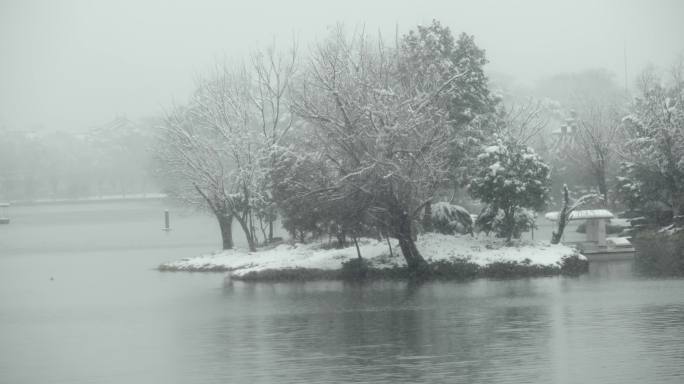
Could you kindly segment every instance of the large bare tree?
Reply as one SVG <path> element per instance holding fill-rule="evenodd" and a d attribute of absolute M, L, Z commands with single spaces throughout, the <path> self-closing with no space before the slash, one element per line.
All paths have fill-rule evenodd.
<path fill-rule="evenodd" d="M 276 157 L 276 149 L 292 125 L 292 118 L 288 111 L 286 99 L 291 80 L 295 72 L 296 53 L 294 49 L 287 55 L 280 55 L 272 47 L 265 51 L 255 53 L 249 64 L 229 65 L 217 65 L 211 75 L 198 81 L 197 89 L 187 106 L 177 107 L 166 116 L 162 129 L 159 153 L 167 187 L 172 193 L 187 201 L 195 201 L 200 197 L 217 217 L 223 237 L 224 248 L 232 248 L 231 226 L 234 218 L 244 233 L 250 250 L 255 251 L 258 243 L 255 218 L 268 220 L 270 229 L 264 241 L 272 240 L 275 209 L 272 204 L 272 183 L 269 179 Z"/>

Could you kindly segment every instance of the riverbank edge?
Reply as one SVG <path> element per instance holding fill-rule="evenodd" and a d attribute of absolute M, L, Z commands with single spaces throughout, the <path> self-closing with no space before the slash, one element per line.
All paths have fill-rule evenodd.
<path fill-rule="evenodd" d="M 169 197 L 163 193 L 150 192 L 148 193 L 143 193 L 123 195 L 111 195 L 95 196 L 76 198 L 57 198 L 51 199 L 47 198 L 28 200 L 10 200 L 9 203 L 13 206 L 37 206 L 60 205 L 70 205 L 102 203 L 138 202 L 144 201 L 157 200 L 163 201 Z"/>
<path fill-rule="evenodd" d="M 532 263 L 528 260 L 522 262 L 514 261 L 499 261 L 490 263 L 483 266 L 465 259 L 441 260 L 428 263 L 428 270 L 418 276 L 411 272 L 404 266 L 378 268 L 370 266 L 366 259 L 354 259 L 344 263 L 342 268 L 336 269 L 304 268 L 298 267 L 259 270 L 237 275 L 230 274 L 234 269 L 223 266 L 177 267 L 162 264 L 157 269 L 163 272 L 214 272 L 227 273 L 232 280 L 255 282 L 275 282 L 333 280 L 351 281 L 366 280 L 408 280 L 417 278 L 429 280 L 471 280 L 480 278 L 501 279 L 508 279 L 559 276 L 578 276 L 588 272 L 588 261 L 576 254 L 563 257 L 560 263 L 547 265 Z"/>

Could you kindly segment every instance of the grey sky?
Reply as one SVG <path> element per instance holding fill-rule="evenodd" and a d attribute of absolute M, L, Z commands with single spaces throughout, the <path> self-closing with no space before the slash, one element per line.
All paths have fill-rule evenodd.
<path fill-rule="evenodd" d="M 674 0 L 645 1 L 549 0 L 509 1 L 394 1 L 390 0 L 302 1 L 253 0 L 243 1 L 165 1 L 143 0 L 93 1 L 83 0 L 0 0 L 0 124 L 19 129 L 41 126 L 48 128 L 78 130 L 107 122 L 119 114 L 134 118 L 157 114 L 174 99 L 185 100 L 191 91 L 195 76 L 209 67 L 217 58 L 245 56 L 250 48 L 270 42 L 275 37 L 285 43 L 296 33 L 303 47 L 337 22 L 352 26 L 365 23 L 367 29 L 392 34 L 397 24 L 401 32 L 436 18 L 456 32 L 464 31 L 475 35 L 477 43 L 488 51 L 488 70 L 506 73 L 526 82 L 555 73 L 602 67 L 615 72 L 621 82 L 624 75 L 623 47 L 627 47 L 628 73 L 631 77 L 649 63 L 661 66 L 669 66 L 684 49 L 684 1 Z"/>

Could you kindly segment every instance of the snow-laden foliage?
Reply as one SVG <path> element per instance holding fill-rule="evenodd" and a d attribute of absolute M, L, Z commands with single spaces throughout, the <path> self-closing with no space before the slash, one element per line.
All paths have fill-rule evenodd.
<path fill-rule="evenodd" d="M 511 236 L 514 238 L 519 239 L 523 233 L 537 228 L 536 223 L 536 214 L 534 210 L 519 207 L 515 210 L 514 217 L 514 222 L 512 226 L 512 232 Z M 502 238 L 508 238 L 509 234 L 507 225 L 505 222 L 504 210 L 499 210 L 492 222 L 492 227 L 496 233 L 496 236 Z"/>
<path fill-rule="evenodd" d="M 522 231 L 516 225 L 527 225 L 526 215 L 522 215 L 521 207 L 537 210 L 543 208 L 549 194 L 549 168 L 532 149 L 512 139 L 498 139 L 496 144 L 482 148 L 482 152 L 478 157 L 478 174 L 470 183 L 469 189 L 472 196 L 488 204 L 492 225 L 492 229 L 503 237 L 509 239 Z M 497 222 L 496 218 L 500 213 L 503 217 Z M 521 219 L 516 221 L 516 213 Z"/>
<path fill-rule="evenodd" d="M 490 206 L 485 206 L 475 221 L 474 230 L 478 232 L 483 232 L 488 235 L 493 232 L 498 238 L 508 238 L 509 225 L 505 221 L 504 210 L 495 210 Z M 519 207 L 514 211 L 511 237 L 516 239 L 520 238 L 523 233 L 537 228 L 536 221 L 536 212 L 533 210 Z"/>
<path fill-rule="evenodd" d="M 436 87 L 426 84 L 420 87 L 406 87 L 399 79 L 398 66 L 399 56 L 381 43 L 372 42 L 362 35 L 350 39 L 339 33 L 333 36 L 314 53 L 310 74 L 302 83 L 295 105 L 296 112 L 314 127 L 319 149 L 323 148 L 334 170 L 335 184 L 332 190 L 322 192 L 331 200 L 346 200 L 351 194 L 359 192 L 371 198 L 373 204 L 369 209 L 381 227 L 386 228 L 390 235 L 399 239 L 408 264 L 412 268 L 422 268 L 426 264 L 413 244 L 411 225 L 416 209 L 433 193 L 436 186 L 446 178 L 447 165 L 446 158 L 447 143 L 446 128 L 447 115 L 440 90 L 451 86 L 448 82 Z"/>
<path fill-rule="evenodd" d="M 476 45 L 473 36 L 463 33 L 455 40 L 449 28 L 441 25 L 440 21 L 434 20 L 427 26 L 419 26 L 404 36 L 400 42 L 403 58 L 399 66 L 407 86 L 423 86 L 427 83 L 433 86 L 438 86 L 456 74 L 467 74 L 454 80 L 454 86 L 449 89 L 451 96 L 449 100 L 449 116 L 453 126 L 463 127 L 478 116 L 493 111 L 493 99 L 489 92 L 488 81 L 483 68 L 486 63 L 485 52 Z"/>
<path fill-rule="evenodd" d="M 432 223 L 432 227 L 434 231 L 442 234 L 473 233 L 473 222 L 469 212 L 463 207 L 445 202 L 438 202 L 431 205 L 432 213 L 431 217 Z"/>
<path fill-rule="evenodd" d="M 475 44 L 473 36 L 461 34 L 456 40 L 449 29 L 434 20 L 427 26 L 418 26 L 415 30 L 411 31 L 400 40 L 402 59 L 398 66 L 402 81 L 407 88 L 429 86 L 434 87 L 449 80 L 458 75 L 452 82 L 450 88 L 443 90 L 448 114 L 449 165 L 450 181 L 457 186 L 462 186 L 467 182 L 474 165 L 475 151 L 490 137 L 497 118 L 497 109 L 498 99 L 490 94 L 487 77 L 484 72 L 484 66 L 487 62 L 484 51 Z"/>
<path fill-rule="evenodd" d="M 684 198 L 684 70 L 680 67 L 674 74 L 673 82 L 664 85 L 659 78 L 648 76 L 642 77 L 641 93 L 634 101 L 630 114 L 622 120 L 632 136 L 625 147 L 625 155 L 628 160 L 622 166 L 620 189 L 623 199 L 634 207 L 643 206 L 650 201 L 663 203 L 670 207 L 675 215 L 683 214 Z"/>
<path fill-rule="evenodd" d="M 356 193 L 365 199 L 355 198 L 351 201 L 369 202 L 365 209 L 382 232 L 399 239 L 404 256 L 410 268 L 421 268 L 426 264 L 415 247 L 413 223 L 424 205 L 431 200 L 438 186 L 443 185 L 449 180 L 449 156 L 452 116 L 451 106 L 461 93 L 472 94 L 470 88 L 460 89 L 465 78 L 474 74 L 462 72 L 458 65 L 444 61 L 430 64 L 420 59 L 421 55 L 408 48 L 408 42 L 395 48 L 360 33 L 349 38 L 341 30 L 337 30 L 313 52 L 310 66 L 299 84 L 294 104 L 294 111 L 306 121 L 311 131 L 312 146 L 323 153 L 334 180 L 333 185 L 312 191 L 329 200 L 347 200 Z M 433 50 L 447 49 L 450 43 L 445 39 L 444 44 L 428 49 Z M 311 199 L 313 192 L 304 196 Z"/>
<path fill-rule="evenodd" d="M 377 230 L 372 230 L 367 211 L 369 204 L 368 196 L 357 190 L 342 194 L 336 187 L 333 169 L 319 152 L 297 154 L 290 151 L 285 151 L 279 155 L 277 165 L 273 170 L 274 190 L 274 198 L 283 216 L 282 225 L 297 241 L 304 242 L 308 234 L 315 238 L 325 234 L 333 236 L 337 239 L 337 245 L 341 247 L 345 246 L 348 238 L 354 239 L 363 236 L 377 235 Z"/>

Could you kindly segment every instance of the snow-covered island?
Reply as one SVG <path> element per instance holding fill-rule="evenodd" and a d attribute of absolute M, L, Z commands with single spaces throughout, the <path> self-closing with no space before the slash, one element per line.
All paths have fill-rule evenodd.
<path fill-rule="evenodd" d="M 228 272 L 231 277 L 237 279 L 278 279 L 278 274 L 287 275 L 293 271 L 340 272 L 344 263 L 358 258 L 355 246 L 339 249 L 326 249 L 325 243 L 314 242 L 309 244 L 282 244 L 270 249 L 249 252 L 239 249 L 233 249 L 207 255 L 168 262 L 158 266 L 161 271 L 203 271 Z M 418 237 L 417 245 L 430 265 L 449 263 L 466 265 L 479 270 L 494 266 L 520 267 L 514 275 L 521 275 L 520 271 L 525 268 L 543 272 L 530 274 L 545 275 L 560 273 L 564 258 L 569 258 L 582 261 L 586 259 L 574 249 L 564 245 L 552 245 L 547 242 L 521 242 L 516 246 L 505 246 L 503 240 L 485 236 L 456 236 L 430 233 Z M 386 241 L 365 238 L 359 240 L 360 253 L 372 269 L 377 271 L 399 269 L 406 265 L 397 242 L 392 240 L 392 251 L 391 255 Z M 320 274 L 305 273 L 305 278 L 319 276 Z M 334 273 L 322 274 L 326 277 L 336 277 Z M 531 275 L 523 272 L 522 275 Z"/>

